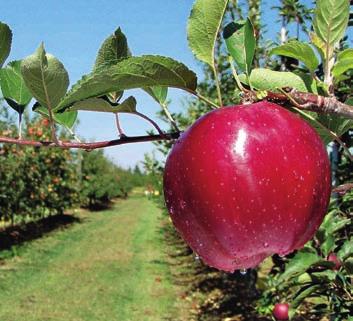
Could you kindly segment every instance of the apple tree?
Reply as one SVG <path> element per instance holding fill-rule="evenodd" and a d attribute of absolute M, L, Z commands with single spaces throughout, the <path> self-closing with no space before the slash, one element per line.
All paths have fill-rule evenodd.
<path fill-rule="evenodd" d="M 264 258 L 274 255 L 286 255 L 296 251 L 274 278 L 263 306 L 273 304 L 274 293 L 294 281 L 303 284 L 296 293 L 288 292 L 293 302 L 289 304 L 288 313 L 290 318 L 302 300 L 322 290 L 323 286 L 339 288 L 338 292 L 330 292 L 328 305 L 343 318 L 352 311 L 350 282 L 352 253 L 351 232 L 347 226 L 351 223 L 351 217 L 330 210 L 327 216 L 331 186 L 329 162 L 324 144 L 334 140 L 340 145 L 349 162 L 353 159 L 348 147 L 341 137 L 352 127 L 353 111 L 350 88 L 343 93 L 341 84 L 349 81 L 353 64 L 353 52 L 351 48 L 342 48 L 341 43 L 349 23 L 350 2 L 346 0 L 317 0 L 313 16 L 309 43 L 298 40 L 284 41 L 267 55 L 285 57 L 299 61 L 298 67 L 290 71 L 279 71 L 261 66 L 261 60 L 253 60 L 258 49 L 261 31 L 258 22 L 250 12 L 249 18 L 234 19 L 234 15 L 226 16 L 227 8 L 231 4 L 236 11 L 236 4 L 227 0 L 196 0 L 191 11 L 187 29 L 189 45 L 196 58 L 208 66 L 215 86 L 216 97 L 205 97 L 198 87 L 197 75 L 183 64 L 171 58 L 154 55 L 134 56 L 120 27 L 103 42 L 91 71 L 68 90 L 69 77 L 64 65 L 41 44 L 33 54 L 17 62 L 11 62 L 1 69 L 0 83 L 4 99 L 18 114 L 18 136 L 0 136 L 1 143 L 30 146 L 88 150 L 144 141 L 176 141 L 167 160 L 164 178 L 164 192 L 167 206 L 176 227 L 188 244 L 207 264 L 229 271 L 256 267 Z M 115 118 L 117 130 L 115 139 L 99 142 L 80 142 L 71 130 L 78 111 L 101 112 L 109 113 Z M 168 88 L 178 88 L 203 102 L 205 114 L 182 133 L 167 106 Z M 22 116 L 32 97 L 36 100 L 31 109 L 49 121 L 51 138 L 44 141 L 22 136 Z M 124 95 L 129 89 L 141 89 L 153 97 L 170 123 L 172 132 L 163 132 L 155 121 L 144 114 L 134 97 Z M 147 120 L 157 133 L 134 137 L 125 132 L 119 118 L 120 113 L 128 113 Z M 4 23 L 0 23 L 0 67 L 11 53 L 12 30 Z M 228 65 L 232 76 L 226 80 L 237 104 L 226 99 L 230 95 L 222 91 L 220 64 Z M 220 37 L 227 49 L 226 61 L 220 60 L 217 44 Z M 60 140 L 57 134 L 58 126 L 69 132 L 71 139 Z M 339 192 L 344 194 L 351 188 L 350 184 L 340 187 Z"/>

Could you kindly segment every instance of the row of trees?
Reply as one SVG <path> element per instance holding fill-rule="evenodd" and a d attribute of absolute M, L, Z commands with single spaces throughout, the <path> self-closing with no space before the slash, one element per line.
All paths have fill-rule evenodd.
<path fill-rule="evenodd" d="M 144 176 L 141 172 L 122 169 L 106 158 L 102 151 L 91 151 L 91 152 L 32 147 L 26 147 L 3 144 L 0 148 L 0 220 L 14 224 L 38 219 L 50 215 L 61 214 L 68 209 L 78 206 L 87 207 L 93 209 L 108 206 L 113 198 L 120 197 L 126 197 L 128 193 L 134 186 L 142 184 Z M 50 135 L 48 120 L 36 118 L 32 120 L 26 119 L 23 133 L 24 137 L 46 140 Z M 18 129 L 7 112 L 6 107 L 2 107 L 1 112 L 0 130 L 1 134 L 16 135 Z"/>

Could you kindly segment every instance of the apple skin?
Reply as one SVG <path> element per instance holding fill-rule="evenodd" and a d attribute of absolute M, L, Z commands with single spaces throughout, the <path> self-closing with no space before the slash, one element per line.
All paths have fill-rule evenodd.
<path fill-rule="evenodd" d="M 255 267 L 267 257 L 275 253 L 285 255 L 301 247 L 312 237 L 322 221 L 327 209 L 331 189 L 330 166 L 326 150 L 316 131 L 296 115 L 275 104 L 266 101 L 252 104 L 220 108 L 204 115 L 182 134 L 173 147 L 166 162 L 164 177 L 164 197 L 173 223 L 183 238 L 197 255 L 207 264 L 218 269 L 231 272 L 235 270 Z"/>
<path fill-rule="evenodd" d="M 276 319 L 277 320 L 288 320 L 289 318 L 289 305 L 286 303 L 276 303 L 273 310 L 273 315 Z"/>

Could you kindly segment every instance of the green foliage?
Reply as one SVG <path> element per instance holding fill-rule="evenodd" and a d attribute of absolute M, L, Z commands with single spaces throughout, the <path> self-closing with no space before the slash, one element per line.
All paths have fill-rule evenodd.
<path fill-rule="evenodd" d="M 121 103 L 114 103 L 105 98 L 90 98 L 76 102 L 67 110 L 74 111 L 79 111 L 77 110 L 88 111 L 104 112 L 115 113 L 123 113 L 121 112 L 127 113 L 136 111 L 136 104 L 137 104 L 136 100 L 132 95 L 125 100 Z"/>
<path fill-rule="evenodd" d="M 188 27 L 188 37 L 189 45 L 196 58 L 212 67 L 214 66 L 215 53 L 215 49 L 217 37 L 228 2 L 228 0 L 196 0 L 194 4 L 189 18 Z"/>
<path fill-rule="evenodd" d="M 0 219 L 14 223 L 23 222 L 54 214 L 59 214 L 78 204 L 78 184 L 76 170 L 75 155 L 68 150 L 63 151 L 52 149 L 46 149 L 26 147 L 15 147 L 8 145 L 3 145 L 0 150 Z M 36 137 L 44 140 L 49 135 L 47 125 L 37 121 L 28 124 L 26 132 L 26 135 L 32 138 Z M 7 132 L 14 130 L 10 128 L 4 130 Z"/>
<path fill-rule="evenodd" d="M 348 22 L 349 16 L 349 7 L 350 5 L 348 0 L 317 0 L 316 3 L 315 17 L 313 23 L 314 31 L 318 36 L 325 44 L 326 48 L 332 47 L 342 39 L 346 30 Z"/>
<path fill-rule="evenodd" d="M 353 69 L 353 49 L 351 48 L 350 48 L 343 51 L 338 54 L 337 61 L 333 68 L 332 72 L 334 77 L 337 77 L 343 74 L 347 71 L 351 69 Z"/>
<path fill-rule="evenodd" d="M 256 44 L 256 40 L 254 34 L 254 30 L 250 19 L 243 21 L 233 22 L 227 25 L 224 29 L 223 36 L 225 40 L 227 47 L 228 51 L 233 58 L 241 72 L 244 72 L 248 75 L 250 75 L 253 60 L 255 52 Z"/>
<path fill-rule="evenodd" d="M 53 120 L 58 124 L 68 129 L 71 129 L 74 125 L 77 119 L 78 114 L 77 111 L 66 111 L 62 113 L 53 113 Z M 38 104 L 34 104 L 33 110 L 41 115 L 46 118 L 49 119 L 49 114 L 48 109 Z"/>
<path fill-rule="evenodd" d="M 297 41 L 298 40 L 293 40 L 285 44 L 275 48 L 270 51 L 269 55 L 278 55 L 285 56 L 297 59 L 303 62 L 308 69 L 312 72 L 314 72 L 318 66 L 319 62 L 312 48 L 309 44 Z"/>
<path fill-rule="evenodd" d="M 130 48 L 128 47 L 127 38 L 119 27 L 115 32 L 104 41 L 100 48 L 98 52 L 93 70 L 95 72 L 100 69 L 115 65 L 115 64 L 124 59 L 131 56 Z M 112 101 L 113 103 L 117 103 L 123 95 L 124 91 L 115 91 L 109 93 L 108 96 Z"/>
<path fill-rule="evenodd" d="M 162 187 L 163 167 L 160 162 L 156 159 L 154 153 L 150 154 L 145 154 L 143 163 L 144 169 L 146 174 L 144 184 L 148 192 L 157 191 L 159 191 L 159 193 L 162 193 Z"/>
<path fill-rule="evenodd" d="M 96 151 L 84 152 L 81 156 L 81 194 L 83 201 L 83 205 L 91 209 L 97 209 L 109 207 L 113 199 L 117 197 L 126 197 L 133 187 L 138 185 L 139 183 L 133 173 L 127 170 L 120 168 L 111 161 L 105 157 L 102 150 L 98 150 Z"/>
<path fill-rule="evenodd" d="M 13 61 L 8 64 L 5 68 L 0 69 L 0 83 L 1 89 L 3 96 L 9 105 L 14 109 L 20 114 L 22 114 L 26 106 L 28 105 L 32 98 L 32 96 L 25 84 L 23 78 L 21 74 L 21 61 Z"/>
<path fill-rule="evenodd" d="M 98 52 L 94 67 L 94 71 L 96 71 L 100 68 L 114 65 L 121 60 L 122 60 L 132 55 L 131 54 L 128 45 L 126 36 L 123 33 L 119 27 L 115 32 L 104 41 L 101 47 Z"/>
<path fill-rule="evenodd" d="M 352 217 L 351 212 L 346 208 L 351 205 L 351 200 L 347 198 L 342 200 L 337 207 L 337 200 L 332 199 L 331 209 L 325 218 L 314 239 L 308 243 L 304 249 L 299 251 L 293 256 L 275 259 L 271 272 L 267 280 L 267 290 L 263 292 L 259 302 L 258 311 L 266 311 L 268 306 L 272 306 L 279 297 L 290 303 L 291 310 L 289 315 L 293 316 L 300 310 L 300 306 L 305 302 L 306 308 L 318 316 L 329 316 L 334 320 L 345 320 L 351 313 L 353 308 L 351 298 L 351 279 L 352 274 L 351 263 L 353 256 L 353 248 Z M 327 260 L 330 253 L 335 253 L 341 262 L 342 266 L 336 270 L 334 263 Z"/>
<path fill-rule="evenodd" d="M 168 87 L 156 86 L 153 87 L 145 88 L 145 90 L 156 102 L 160 104 L 164 104 L 166 101 L 168 93 Z"/>
<path fill-rule="evenodd" d="M 146 55 L 139 57 L 131 57 L 123 60 L 110 67 L 104 68 L 98 71 L 83 77 L 79 82 L 74 85 L 61 102 L 56 110 L 63 110 L 69 107 L 76 102 L 82 100 L 107 94 L 111 92 L 137 88 L 141 88 L 153 86 L 161 86 L 174 87 L 192 91 L 196 90 L 196 85 L 197 79 L 195 73 L 191 71 L 184 65 L 170 58 L 159 56 Z"/>
<path fill-rule="evenodd" d="M 0 22 L 0 69 L 9 55 L 11 49 L 12 39 L 12 32 L 8 25 L 4 23 Z"/>
<path fill-rule="evenodd" d="M 292 72 L 284 72 L 274 71 L 267 69 L 261 68 L 257 68 L 252 70 L 249 79 L 249 83 L 255 88 L 261 90 L 271 90 L 275 91 L 280 88 L 287 87 L 291 87 L 303 92 L 307 92 L 308 91 L 307 87 L 303 78 L 296 74 Z M 245 77 L 240 80 L 246 83 L 247 81 Z"/>
<path fill-rule="evenodd" d="M 27 87 L 30 91 L 35 99 L 43 106 L 49 109 L 54 109 L 59 103 L 66 93 L 69 83 L 69 76 L 62 63 L 58 59 L 51 55 L 46 53 L 46 52 L 42 43 L 34 54 L 24 59 L 21 65 L 21 72 Z"/>

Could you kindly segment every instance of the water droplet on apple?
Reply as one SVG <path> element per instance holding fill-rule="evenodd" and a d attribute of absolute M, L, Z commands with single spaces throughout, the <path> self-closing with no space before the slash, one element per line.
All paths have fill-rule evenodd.
<path fill-rule="evenodd" d="M 247 273 L 247 269 L 240 269 L 239 271 L 241 275 L 246 275 Z"/>
<path fill-rule="evenodd" d="M 270 245 L 266 242 L 262 245 L 266 248 L 270 247 L 268 246 Z"/>
<path fill-rule="evenodd" d="M 200 259 L 200 258 L 196 253 L 195 255 L 195 261 L 199 261 Z"/>

